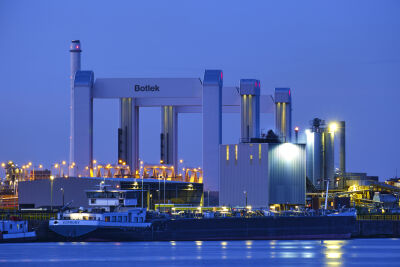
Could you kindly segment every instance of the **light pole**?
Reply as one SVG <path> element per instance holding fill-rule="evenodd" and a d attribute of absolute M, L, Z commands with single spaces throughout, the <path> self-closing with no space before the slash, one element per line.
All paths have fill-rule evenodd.
<path fill-rule="evenodd" d="M 62 191 L 62 207 L 64 207 L 64 189 L 63 188 L 59 189 Z"/>
<path fill-rule="evenodd" d="M 53 184 L 54 176 L 50 176 L 51 186 L 51 211 L 53 211 Z"/>
<path fill-rule="evenodd" d="M 144 203 L 143 202 L 144 202 L 143 187 L 144 182 L 143 181 L 144 177 L 143 172 L 144 171 L 143 168 L 143 163 L 145 162 L 141 161 L 140 160 L 140 165 L 139 176 L 141 176 L 142 180 L 141 192 L 142 196 L 142 209 L 144 207 Z"/>
<path fill-rule="evenodd" d="M 164 209 L 163 209 L 165 213 L 165 201 L 166 188 L 165 177 L 163 177 L 164 179 L 164 206 L 163 204 L 164 208 Z"/>
<path fill-rule="evenodd" d="M 245 194 L 245 207 L 247 210 L 247 191 L 242 192 Z"/>
<path fill-rule="evenodd" d="M 159 184 L 158 195 L 158 202 L 160 211 L 161 211 L 160 204 L 161 203 L 160 198 L 160 193 L 161 195 L 160 191 L 161 193 L 160 188 L 161 178 L 157 179 L 159 180 Z"/>
<path fill-rule="evenodd" d="M 61 171 L 60 177 L 62 173 L 63 178 L 65 176 L 64 173 L 64 167 L 61 167 L 66 165 L 66 161 L 62 161 L 62 163 L 60 165 L 60 173 Z"/>
<path fill-rule="evenodd" d="M 142 178 L 142 183 L 141 187 L 142 201 L 142 210 L 144 206 L 143 201 L 144 203 L 143 189 L 143 175 Z"/>
<path fill-rule="evenodd" d="M 58 169 L 58 177 L 60 177 L 61 169 L 61 168 L 60 164 L 56 163 L 54 165 L 55 170 L 56 169 Z"/>
<path fill-rule="evenodd" d="M 149 209 L 153 208 L 152 207 L 153 198 L 152 200 L 152 194 L 149 195 L 150 201 L 150 205 Z M 149 191 L 150 191 L 150 190 L 149 189 Z"/>

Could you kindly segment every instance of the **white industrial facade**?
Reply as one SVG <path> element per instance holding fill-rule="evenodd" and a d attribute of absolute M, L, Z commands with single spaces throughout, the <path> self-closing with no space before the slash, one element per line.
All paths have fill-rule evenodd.
<path fill-rule="evenodd" d="M 233 206 L 239 206 L 244 207 L 246 203 L 246 194 L 248 204 L 254 207 L 266 207 L 268 203 L 268 144 L 244 143 L 231 145 L 221 145 L 220 148 L 220 192 L 219 197 L 220 201 L 220 205 Z"/>
<path fill-rule="evenodd" d="M 133 171 L 139 169 L 139 130 L 138 132 L 140 107 L 161 107 L 161 162 L 177 167 L 178 135 L 177 137 L 178 113 L 202 113 L 203 133 L 203 179 L 206 190 L 219 191 L 219 146 L 222 141 L 222 112 L 229 112 L 240 113 L 243 96 L 237 87 L 223 87 L 223 72 L 219 70 L 206 70 L 203 79 L 193 78 L 94 78 L 94 71 L 80 71 L 80 61 L 81 46 L 79 41 L 73 41 L 71 45 L 71 128 L 70 164 L 74 167 L 69 175 L 77 175 L 93 165 L 93 100 L 102 98 L 111 99 L 118 99 L 120 103 L 120 125 L 119 132 L 118 157 L 127 163 Z M 257 101 L 254 107 L 256 114 L 251 118 L 259 117 L 259 113 L 273 113 L 274 104 L 270 95 L 259 95 L 260 82 L 253 84 L 257 88 L 256 97 Z M 247 132 L 255 138 L 259 133 L 259 119 L 249 121 L 250 117 L 246 117 Z"/>
<path fill-rule="evenodd" d="M 224 145 L 220 145 L 220 205 L 244 207 L 246 203 L 253 207 L 267 207 L 274 204 L 287 205 L 305 205 L 306 181 L 306 161 L 305 144 L 279 143 L 280 144 L 257 143 L 240 143 L 242 144 Z"/>

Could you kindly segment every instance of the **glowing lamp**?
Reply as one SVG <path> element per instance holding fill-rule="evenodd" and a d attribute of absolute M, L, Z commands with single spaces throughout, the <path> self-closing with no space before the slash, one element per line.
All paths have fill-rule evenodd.
<path fill-rule="evenodd" d="M 337 131 L 338 127 L 337 123 L 333 122 L 329 124 L 329 132 L 333 133 Z"/>

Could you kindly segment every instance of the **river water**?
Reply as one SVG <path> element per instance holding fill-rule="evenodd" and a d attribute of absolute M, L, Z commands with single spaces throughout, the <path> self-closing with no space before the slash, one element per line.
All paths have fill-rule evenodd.
<path fill-rule="evenodd" d="M 303 241 L 299 240 L 277 241 L 210 241 L 158 242 L 88 243 L 83 242 L 63 243 L 38 243 L 0 244 L 0 266 L 94 266 L 98 267 L 105 266 L 221 266 L 273 266 L 277 265 L 284 266 L 372 266 L 400 266 L 400 239 L 354 239 L 352 240 L 343 240 Z"/>

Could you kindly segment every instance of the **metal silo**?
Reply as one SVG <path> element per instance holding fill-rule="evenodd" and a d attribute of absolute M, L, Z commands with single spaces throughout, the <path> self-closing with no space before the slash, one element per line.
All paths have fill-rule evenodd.
<path fill-rule="evenodd" d="M 323 134 L 324 144 L 324 150 L 323 148 L 324 154 L 324 178 L 329 180 L 331 184 L 333 181 L 335 172 L 334 171 L 334 134 L 333 132 L 329 132 L 328 133 L 327 128 Z"/>
<path fill-rule="evenodd" d="M 323 139 L 324 135 L 323 134 L 324 128 L 320 128 L 325 124 L 323 120 L 316 118 L 311 121 L 311 129 L 306 131 L 307 141 L 307 176 L 314 185 L 318 186 L 319 182 L 324 176 L 324 157 L 323 152 L 324 146 Z"/>

